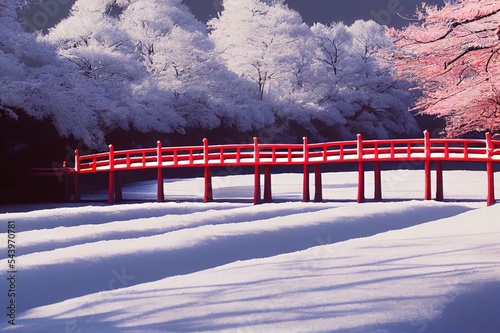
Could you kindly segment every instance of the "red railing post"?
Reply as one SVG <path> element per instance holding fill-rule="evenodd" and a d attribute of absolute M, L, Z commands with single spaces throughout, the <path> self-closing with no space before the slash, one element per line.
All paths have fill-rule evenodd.
<path fill-rule="evenodd" d="M 264 202 L 267 203 L 271 203 L 272 201 L 272 193 L 271 180 L 271 176 L 270 165 L 265 165 L 264 171 L 265 169 L 264 184 Z"/>
<path fill-rule="evenodd" d="M 157 202 L 163 202 L 165 198 L 164 197 L 164 187 L 163 180 L 162 159 L 162 143 L 158 139 L 157 144 Z"/>
<path fill-rule="evenodd" d="M 426 129 L 424 132 L 424 140 L 425 162 L 424 160 L 425 168 L 425 188 L 424 199 L 426 200 L 430 200 L 432 199 L 431 190 L 431 160 L 430 162 L 431 152 L 430 134 Z"/>
<path fill-rule="evenodd" d="M 64 182 L 65 194 L 64 198 L 66 203 L 70 201 L 70 194 L 68 176 L 68 170 L 67 163 L 68 162 L 64 161 L 62 163 L 63 172 L 62 170 L 62 178 Z"/>
<path fill-rule="evenodd" d="M 204 162 L 205 166 L 208 166 L 209 162 L 209 153 L 208 140 L 209 139 L 205 138 L 203 140 L 203 148 Z"/>
<path fill-rule="evenodd" d="M 80 202 L 81 198 L 80 192 L 79 181 L 80 161 L 80 154 L 78 149 L 76 149 L 75 152 L 75 164 L 74 171 L 75 169 L 74 178 L 74 198 L 75 202 Z"/>
<path fill-rule="evenodd" d="M 211 170 L 209 166 L 209 154 L 208 139 L 204 137 L 203 142 L 204 164 L 205 164 L 204 171 L 204 203 L 211 202 L 213 201 L 213 194 L 212 183 Z M 222 155 L 221 158 L 222 160 Z"/>
<path fill-rule="evenodd" d="M 486 133 L 487 156 L 487 171 L 488 187 L 487 202 L 487 206 L 493 206 L 496 202 L 495 196 L 494 179 L 494 169 L 492 156 L 494 149 L 494 147 L 491 136 L 491 133 Z"/>
<path fill-rule="evenodd" d="M 364 174 L 363 153 L 363 142 L 362 135 L 358 133 L 357 138 L 357 147 L 358 169 L 358 189 L 357 202 L 362 204 L 365 200 L 364 189 L 365 184 L 364 179 Z"/>
<path fill-rule="evenodd" d="M 322 190 L 322 179 L 321 168 L 320 164 L 315 164 L 314 168 L 315 176 L 315 194 L 314 201 L 317 202 L 321 202 L 323 201 Z"/>
<path fill-rule="evenodd" d="M 304 136 L 303 141 L 303 156 L 304 160 L 303 169 L 303 197 L 302 201 L 305 202 L 309 202 L 310 200 L 309 183 L 309 157 L 308 138 Z"/>
<path fill-rule="evenodd" d="M 115 201 L 115 182 L 114 161 L 114 149 L 113 145 L 109 145 L 109 174 L 108 195 L 108 203 L 112 205 Z"/>
<path fill-rule="evenodd" d="M 254 197 L 253 204 L 256 205 L 260 202 L 261 195 L 260 190 L 260 164 L 259 166 L 260 161 L 259 146 L 257 137 L 254 137 L 254 169 Z"/>

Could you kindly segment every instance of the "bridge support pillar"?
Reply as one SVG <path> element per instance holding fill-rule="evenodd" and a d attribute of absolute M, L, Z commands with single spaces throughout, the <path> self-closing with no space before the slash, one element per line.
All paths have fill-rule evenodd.
<path fill-rule="evenodd" d="M 161 167 L 160 166 L 157 170 L 157 201 L 158 203 L 163 202 L 165 198 L 164 196 L 163 171 Z"/>
<path fill-rule="evenodd" d="M 320 164 L 316 164 L 314 167 L 315 175 L 315 192 L 314 201 L 317 202 L 321 202 L 323 201 L 322 190 L 322 177 Z"/>
<path fill-rule="evenodd" d="M 79 185 L 79 175 L 76 171 L 74 174 L 74 198 L 75 202 L 80 202 L 81 200 L 80 190 Z"/>
<path fill-rule="evenodd" d="M 495 204 L 496 202 L 495 196 L 494 181 L 494 168 L 493 163 L 491 160 L 487 162 L 487 171 L 488 185 L 487 206 L 491 206 Z"/>
<path fill-rule="evenodd" d="M 204 170 L 204 203 L 211 202 L 213 201 L 213 195 L 212 182 L 211 171 L 210 167 L 206 166 Z"/>
<path fill-rule="evenodd" d="M 365 200 L 365 194 L 364 196 L 365 188 L 364 165 L 363 162 L 359 162 L 358 165 L 358 189 L 357 202 L 362 204 Z"/>
<path fill-rule="evenodd" d="M 70 202 L 70 193 L 69 178 L 67 174 L 68 173 L 64 173 L 63 178 L 65 191 L 64 198 L 65 202 Z"/>
<path fill-rule="evenodd" d="M 361 134 L 357 134 L 357 157 L 359 161 L 358 164 L 358 187 L 357 202 L 362 204 L 365 200 L 365 186 L 364 169 L 364 165 L 362 161 L 363 157 L 363 139 Z"/>
<path fill-rule="evenodd" d="M 436 161 L 436 201 L 442 201 L 444 200 L 443 181 L 443 172 L 442 168 L 441 161 Z"/>
<path fill-rule="evenodd" d="M 115 203 L 115 178 L 114 163 L 115 165 L 114 156 L 114 149 L 113 145 L 109 145 L 109 167 L 110 169 L 109 174 L 108 195 L 108 203 L 111 204 Z"/>
<path fill-rule="evenodd" d="M 271 180 L 271 176 L 270 165 L 266 165 L 264 171 L 265 169 L 264 186 L 264 202 L 267 203 L 271 203 L 272 201 L 272 193 Z"/>
<path fill-rule="evenodd" d="M 115 173 L 114 171 L 110 171 L 109 173 L 108 192 L 108 204 L 112 204 L 115 203 Z"/>
<path fill-rule="evenodd" d="M 79 172 L 78 174 L 80 167 L 80 154 L 78 149 L 74 150 L 75 155 L 75 159 L 74 174 L 73 172 L 74 178 L 74 201 L 76 202 L 80 202 L 81 198 L 80 194 L 79 181 Z"/>
<path fill-rule="evenodd" d="M 310 194 L 309 187 L 310 183 L 309 180 L 309 166 L 306 164 L 304 164 L 303 171 L 303 197 L 302 202 L 309 202 L 310 200 Z"/>
<path fill-rule="evenodd" d="M 425 160 L 425 185 L 424 200 L 430 200 L 432 199 L 431 188 L 431 164 L 430 160 Z"/>
<path fill-rule="evenodd" d="M 382 192 L 381 175 L 381 171 L 380 164 L 378 161 L 374 162 L 374 199 L 377 203 L 382 201 Z"/>
<path fill-rule="evenodd" d="M 261 199 L 260 177 L 260 167 L 259 165 L 255 165 L 254 170 L 254 197 L 253 204 L 256 205 L 260 203 Z"/>
<path fill-rule="evenodd" d="M 121 202 L 123 201 L 122 182 L 121 172 L 117 171 L 116 170 L 115 179 L 115 201 L 117 202 Z"/>

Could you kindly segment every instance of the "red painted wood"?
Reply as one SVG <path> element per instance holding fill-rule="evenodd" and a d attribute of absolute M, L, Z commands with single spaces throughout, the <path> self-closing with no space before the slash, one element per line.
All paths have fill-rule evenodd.
<path fill-rule="evenodd" d="M 157 163 L 157 202 L 162 202 L 165 200 L 164 191 L 163 177 L 162 160 L 162 146 L 161 141 L 157 141 L 157 149 L 156 153 L 157 153 L 156 159 Z"/>
<path fill-rule="evenodd" d="M 69 182 L 69 178 L 66 165 L 66 161 L 64 161 L 63 164 L 64 169 L 66 169 L 64 173 L 64 178 L 65 196 L 65 201 L 68 202 L 70 201 L 70 193 Z"/>
<path fill-rule="evenodd" d="M 253 139 L 254 143 L 253 147 L 254 167 L 254 198 L 253 202 L 255 206 L 256 205 L 260 203 L 261 198 L 260 177 L 260 151 L 258 139 L 259 138 L 255 137 Z"/>
<path fill-rule="evenodd" d="M 80 170 L 80 154 L 78 149 L 76 149 L 75 152 L 75 165 L 74 170 L 77 172 L 81 171 Z"/>
<path fill-rule="evenodd" d="M 309 161 L 309 155 L 308 138 L 304 136 L 303 141 L 303 154 L 304 158 L 303 173 L 303 196 L 302 201 L 305 202 L 309 202 L 310 200 L 310 195 L 309 184 L 310 186 L 309 177 L 309 166 L 307 162 Z"/>
<path fill-rule="evenodd" d="M 260 203 L 261 198 L 260 179 L 260 167 L 257 165 L 255 165 L 254 170 L 254 195 L 253 204 L 256 205 Z"/>
<path fill-rule="evenodd" d="M 496 201 L 495 197 L 494 180 L 494 173 L 493 162 L 488 160 L 487 165 L 487 171 L 488 185 L 487 206 L 495 205 Z"/>
<path fill-rule="evenodd" d="M 264 168 L 265 172 L 264 183 L 264 202 L 267 203 L 271 203 L 272 201 L 272 193 L 271 178 L 271 174 L 270 165 L 266 165 Z"/>
<path fill-rule="evenodd" d="M 424 167 L 425 176 L 424 183 L 425 187 L 424 192 L 424 200 L 430 200 L 432 199 L 431 190 L 431 164 L 430 160 L 426 160 L 424 163 L 425 166 Z"/>
<path fill-rule="evenodd" d="M 322 188 L 322 177 L 320 164 L 316 164 L 314 165 L 315 179 L 315 194 L 314 201 L 317 202 L 321 202 L 323 201 Z"/>
<path fill-rule="evenodd" d="M 363 162 L 359 162 L 358 165 L 358 188 L 357 201 L 358 203 L 362 203 L 365 201 L 365 197 L 364 193 L 365 189 L 364 172 L 364 166 Z"/>
<path fill-rule="evenodd" d="M 309 179 L 309 166 L 306 164 L 304 164 L 303 169 L 303 195 L 302 202 L 309 202 L 310 200 L 310 193 L 309 188 L 310 184 Z"/>
<path fill-rule="evenodd" d="M 442 168 L 441 161 L 436 161 L 436 201 L 443 201 L 444 199 L 443 180 L 443 172 Z"/>
<path fill-rule="evenodd" d="M 380 164 L 377 160 L 374 164 L 374 188 L 375 186 L 374 193 L 374 200 L 378 202 L 382 201 L 382 192 L 381 175 L 381 171 Z"/>
<path fill-rule="evenodd" d="M 114 159 L 114 149 L 113 145 L 109 145 L 109 175 L 108 180 L 109 178 L 108 191 L 108 203 L 112 205 L 115 201 L 115 181 L 114 164 L 115 160 Z"/>
<path fill-rule="evenodd" d="M 207 165 L 209 164 L 209 151 L 208 140 L 209 139 L 205 138 L 203 140 L 203 150 L 204 160 L 204 164 Z"/>
<path fill-rule="evenodd" d="M 211 171 L 210 167 L 206 166 L 205 165 L 204 172 L 204 203 L 211 202 L 213 201 L 212 178 L 211 175 Z"/>
<path fill-rule="evenodd" d="M 494 164 L 500 162 L 500 140 L 492 140 L 488 134 L 486 140 L 468 139 L 432 139 L 427 131 L 421 139 L 375 140 L 363 140 L 361 135 L 354 141 L 329 142 L 309 144 L 306 137 L 303 144 L 259 144 L 256 137 L 253 144 L 237 144 L 209 146 L 206 139 L 202 146 L 182 147 L 161 147 L 129 150 L 116 152 L 110 145 L 110 152 L 81 156 L 75 151 L 75 168 L 66 172 L 75 173 L 75 199 L 79 196 L 77 175 L 98 172 L 110 172 L 110 185 L 115 183 L 113 171 L 158 168 L 158 191 L 158 200 L 163 201 L 163 181 L 161 169 L 173 167 L 205 167 L 209 161 L 211 167 L 255 167 L 254 201 L 260 202 L 260 166 L 272 166 L 300 165 L 304 167 L 304 178 L 303 199 L 308 200 L 308 164 L 315 165 L 337 163 L 358 163 L 358 202 L 364 202 L 364 162 L 399 162 L 406 161 L 425 162 L 425 199 L 431 200 L 431 180 L 430 175 L 431 163 L 447 161 L 460 162 L 481 162 L 491 164 L 487 167 L 493 175 Z M 488 189 L 489 203 L 494 202 L 494 189 Z M 114 186 L 110 187 L 110 202 L 115 200 Z M 378 198 L 379 185 L 377 180 L 375 197 Z M 441 180 L 437 184 L 436 189 L 438 194 Z M 493 187 L 493 182 L 489 182 L 489 187 Z M 441 196 L 436 195 L 437 200 Z"/>
<path fill-rule="evenodd" d="M 495 180 L 494 175 L 494 169 L 493 162 L 492 158 L 495 153 L 495 144 L 492 140 L 490 133 L 486 133 L 486 142 L 487 154 L 489 158 L 487 162 L 487 177 L 488 181 L 487 190 L 488 191 L 487 196 L 487 206 L 494 205 L 496 203 L 495 194 L 494 184 Z"/>
<path fill-rule="evenodd" d="M 119 171 L 115 171 L 115 201 L 118 202 L 122 202 L 123 200 L 122 183 L 121 174 Z"/>
<path fill-rule="evenodd" d="M 364 190 L 365 186 L 364 175 L 363 152 L 363 144 L 362 135 L 358 133 L 357 138 L 357 150 L 358 170 L 358 187 L 357 202 L 362 204 L 365 200 Z"/>
<path fill-rule="evenodd" d="M 80 174 L 76 173 L 74 175 L 74 198 L 75 202 L 80 202 L 81 200 L 80 190 L 79 183 L 79 175 Z"/>

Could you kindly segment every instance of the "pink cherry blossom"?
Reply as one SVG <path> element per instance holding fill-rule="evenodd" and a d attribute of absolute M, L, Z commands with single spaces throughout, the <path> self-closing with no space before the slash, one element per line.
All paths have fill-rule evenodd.
<path fill-rule="evenodd" d="M 393 30 L 389 33 L 397 38 L 396 43 L 402 50 L 397 55 L 396 64 L 402 77 L 416 80 L 416 87 L 422 93 L 416 107 L 421 113 L 443 117 L 447 120 L 446 135 L 451 138 L 469 133 L 487 131 L 500 132 L 500 66 L 499 62 L 500 42 L 500 2 L 493 0 L 459 0 L 447 2 L 443 8 L 432 6 L 424 7 L 418 14 L 418 23 L 412 24 L 401 31 Z"/>

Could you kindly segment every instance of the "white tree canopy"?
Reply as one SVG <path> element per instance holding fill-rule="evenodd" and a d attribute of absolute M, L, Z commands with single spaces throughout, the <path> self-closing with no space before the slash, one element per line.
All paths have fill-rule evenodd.
<path fill-rule="evenodd" d="M 265 135 L 270 140 L 295 140 L 305 134 L 315 140 L 352 138 L 358 131 L 372 137 L 409 136 L 418 129 L 408 110 L 413 101 L 408 91 L 408 83 L 394 79 L 392 62 L 383 55 L 394 48 L 392 41 L 386 37 L 384 28 L 372 21 L 359 21 L 350 26 L 338 23 L 308 27 L 297 12 L 291 9 L 281 0 L 223 0 L 224 10 L 206 25 L 198 21 L 181 0 L 76 0 L 69 15 L 45 35 L 26 33 L 19 22 L 17 11 L 24 1 L 19 0 L 0 5 L 0 106 L 3 112 L 15 117 L 14 108 L 36 118 L 51 118 L 61 135 L 72 135 L 95 148 L 104 146 L 107 134 L 116 129 L 188 134 L 201 130 L 237 133 L 242 136 Z"/>

